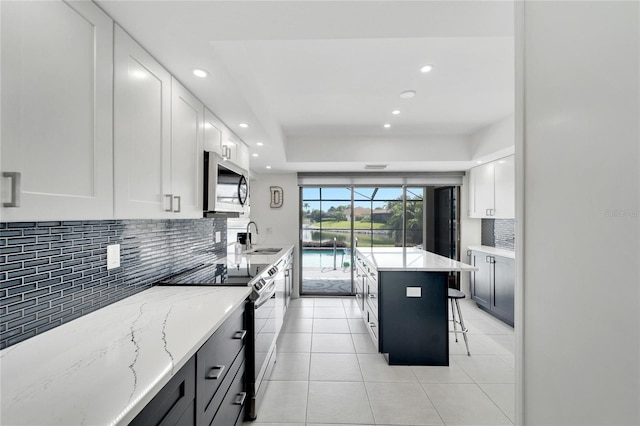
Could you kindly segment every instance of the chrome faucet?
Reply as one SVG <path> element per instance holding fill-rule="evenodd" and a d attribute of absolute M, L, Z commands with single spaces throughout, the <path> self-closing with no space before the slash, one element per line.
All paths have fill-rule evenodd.
<path fill-rule="evenodd" d="M 251 247 L 251 238 L 250 234 L 249 229 L 252 223 L 255 227 L 256 233 L 257 236 L 259 233 L 258 228 L 256 223 L 254 221 L 250 221 L 247 225 L 246 232 L 247 233 L 246 248 L 248 251 Z"/>

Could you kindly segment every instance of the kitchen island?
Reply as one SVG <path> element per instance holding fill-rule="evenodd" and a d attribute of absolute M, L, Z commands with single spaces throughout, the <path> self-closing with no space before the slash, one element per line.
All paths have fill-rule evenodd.
<path fill-rule="evenodd" d="M 449 365 L 447 296 L 448 278 L 451 273 L 476 271 L 476 267 L 426 251 L 410 247 L 408 248 L 357 248 L 355 255 L 356 272 L 355 277 L 355 289 L 357 301 L 370 334 L 379 351 L 384 354 L 389 364 L 402 365 Z"/>
<path fill-rule="evenodd" d="M 252 290 L 248 287 L 161 287 L 156 286 L 32 338 L 0 351 L 1 391 L 1 425 L 112 425 L 127 424 L 135 418 L 164 386 L 187 365 L 201 347 L 235 311 L 244 310 L 243 303 Z"/>

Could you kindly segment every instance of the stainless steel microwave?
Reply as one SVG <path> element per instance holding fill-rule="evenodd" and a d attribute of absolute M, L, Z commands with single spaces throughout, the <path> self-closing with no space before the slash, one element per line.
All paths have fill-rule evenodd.
<path fill-rule="evenodd" d="M 205 213 L 230 212 L 234 212 L 238 213 L 242 212 L 247 201 L 248 193 L 247 171 L 232 163 L 225 159 L 217 153 L 205 151 L 204 156 L 204 191 L 203 204 Z"/>

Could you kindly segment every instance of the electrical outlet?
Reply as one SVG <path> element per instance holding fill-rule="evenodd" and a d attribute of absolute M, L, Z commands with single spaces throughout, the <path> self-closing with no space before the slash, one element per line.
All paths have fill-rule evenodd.
<path fill-rule="evenodd" d="M 220 231 L 216 231 L 215 234 L 215 241 L 216 243 L 220 243 L 221 241 L 221 233 Z"/>
<path fill-rule="evenodd" d="M 273 230 L 272 227 L 267 227 L 266 230 L 266 234 L 272 234 Z"/>
<path fill-rule="evenodd" d="M 107 270 L 113 269 L 119 267 L 120 267 L 120 246 L 121 245 L 117 244 L 107 246 Z"/>

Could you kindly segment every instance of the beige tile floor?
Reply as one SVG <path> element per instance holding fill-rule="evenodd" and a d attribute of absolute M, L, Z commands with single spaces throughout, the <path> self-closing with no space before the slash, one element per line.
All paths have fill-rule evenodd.
<path fill-rule="evenodd" d="M 514 420 L 514 333 L 512 328 L 480 310 L 472 301 L 463 300 L 461 307 L 467 327 L 471 356 L 467 356 L 462 336 L 457 344 L 450 334 L 450 367 L 410 366 L 389 366 L 382 355 L 377 353 L 352 298 L 326 298 L 298 298 L 292 301 L 277 346 L 277 362 L 258 410 L 258 418 L 253 422 L 245 422 L 245 426 L 253 423 L 257 426 L 398 425 L 512 425 Z"/>

